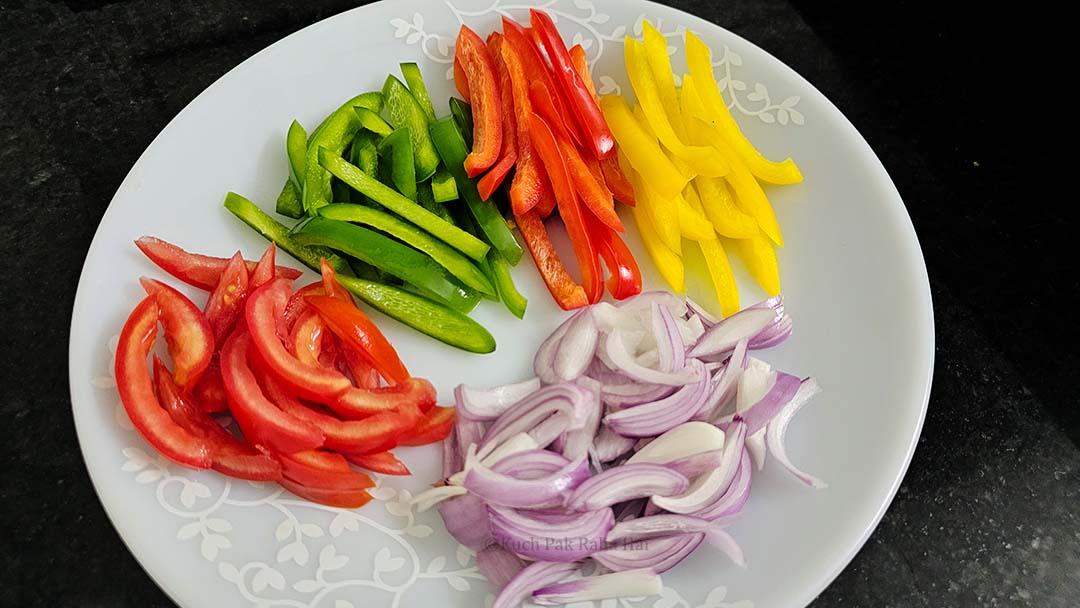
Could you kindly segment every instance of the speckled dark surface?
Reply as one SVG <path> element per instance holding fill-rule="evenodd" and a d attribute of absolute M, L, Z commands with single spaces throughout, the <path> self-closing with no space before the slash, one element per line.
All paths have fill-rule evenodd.
<path fill-rule="evenodd" d="M 817 2 L 684 0 L 670 3 L 724 25 L 775 54 L 823 90 L 864 134 L 895 180 L 920 235 L 931 279 L 937 328 L 937 360 L 932 397 L 922 439 L 899 495 L 871 540 L 814 606 L 1076 606 L 1080 601 L 1080 401 L 1074 387 L 1078 363 L 1075 322 L 1078 287 L 1074 224 L 1060 210 L 1073 205 L 1067 163 L 1040 148 L 1032 135 L 1072 123 L 1074 111 L 1061 96 L 1039 48 L 1014 36 L 1038 16 L 981 14 L 978 27 L 965 15 L 949 15 L 901 2 L 843 7 Z M 95 228 L 113 193 L 138 155 L 173 115 L 220 75 L 258 50 L 298 28 L 357 4 L 344 1 L 88 1 L 0 0 L 0 222 L 0 258 L 6 266 L 0 302 L 4 322 L 0 406 L 0 606 L 170 606 L 170 602 L 139 567 L 111 527 L 92 489 L 77 449 L 67 386 L 67 333 L 78 272 Z"/>

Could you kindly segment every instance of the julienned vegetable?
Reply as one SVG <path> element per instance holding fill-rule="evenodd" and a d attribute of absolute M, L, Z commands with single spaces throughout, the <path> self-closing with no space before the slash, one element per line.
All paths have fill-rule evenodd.
<path fill-rule="evenodd" d="M 458 419 L 444 455 L 445 484 L 414 497 L 420 509 L 437 504 L 448 531 L 461 543 L 478 551 L 477 567 L 501 591 L 493 607 L 510 608 L 529 598 L 540 604 L 569 603 L 659 592 L 661 584 L 657 575 L 676 566 L 706 541 L 743 566 L 742 549 L 723 528 L 740 512 L 750 493 L 752 470 L 763 466 L 766 452 L 801 481 L 820 489 L 825 483 L 797 469 L 787 457 L 782 438 L 793 415 L 820 390 L 815 381 L 780 373 L 748 353 L 782 343 L 793 327 L 779 296 L 718 321 L 692 302 L 666 292 L 650 292 L 614 305 L 602 303 L 575 312 L 541 344 L 534 361 L 535 379 L 486 390 L 460 386 L 455 391 Z M 613 573 L 567 580 L 591 559 Z"/>
<path fill-rule="evenodd" d="M 420 445 L 440 440 L 450 432 L 456 410 L 435 407 L 435 391 L 428 381 L 412 377 L 388 341 L 336 280 L 334 269 L 323 260 L 323 279 L 293 292 L 291 283 L 297 272 L 274 265 L 274 244 L 251 270 L 238 252 L 218 269 L 217 259 L 188 253 L 164 242 L 144 236 L 139 246 L 171 273 L 211 291 L 205 314 L 185 295 L 158 280 L 142 279 L 148 295 L 132 312 L 120 335 L 115 366 L 120 399 L 138 431 L 161 453 L 177 463 L 196 468 L 212 468 L 227 475 L 250 480 L 275 481 L 297 495 L 332 506 L 357 507 L 371 499 L 366 490 L 374 485 L 369 476 L 351 468 L 343 454 L 360 466 L 388 474 L 408 474 L 408 469 L 388 451 L 397 445 Z M 155 355 L 152 378 L 147 363 L 159 324 L 163 325 L 173 370 Z M 230 414 L 243 434 L 234 435 L 211 416 L 216 413 Z M 214 286 L 204 286 L 214 273 L 219 277 Z M 214 385 L 223 394 L 212 397 Z"/>

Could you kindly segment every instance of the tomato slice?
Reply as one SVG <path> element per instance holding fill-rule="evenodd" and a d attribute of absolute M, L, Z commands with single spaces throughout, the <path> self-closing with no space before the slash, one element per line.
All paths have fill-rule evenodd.
<path fill-rule="evenodd" d="M 445 439 L 449 434 L 453 427 L 456 412 L 455 408 L 437 406 L 428 412 L 426 416 L 419 421 L 416 426 L 397 440 L 399 445 L 410 446 L 424 445 Z"/>
<path fill-rule="evenodd" d="M 350 304 L 354 303 L 352 296 L 336 279 L 337 272 L 324 258 L 320 258 L 320 267 L 322 283 L 324 291 L 323 295 L 329 296 Z"/>
<path fill-rule="evenodd" d="M 229 408 L 226 394 L 221 376 L 220 367 L 218 361 L 212 361 L 207 370 L 196 384 L 191 388 L 190 397 L 196 406 L 208 414 L 226 412 Z"/>
<path fill-rule="evenodd" d="M 144 236 L 135 241 L 136 246 L 152 261 L 159 267 L 174 277 L 190 285 L 208 291 L 213 290 L 218 283 L 229 259 L 192 253 L 156 237 Z M 299 278 L 303 273 L 299 270 L 279 265 L 276 269 L 276 275 L 291 279 Z M 254 271 L 257 263 L 253 261 L 246 261 L 248 272 Z"/>
<path fill-rule="evenodd" d="M 184 398 L 165 364 L 155 354 L 153 358 L 154 378 L 160 402 L 175 422 L 189 432 L 206 440 L 212 447 L 212 468 L 224 474 L 238 478 L 256 481 L 275 481 L 281 478 L 281 465 L 252 446 L 235 437 L 202 410 Z"/>
<path fill-rule="evenodd" d="M 276 244 L 272 242 L 266 250 L 254 269 L 250 273 L 251 285 L 251 289 L 253 290 L 275 278 L 276 276 L 275 262 L 276 252 Z"/>
<path fill-rule="evenodd" d="M 387 381 L 396 384 L 401 383 L 410 378 L 409 373 L 393 347 L 374 323 L 352 303 L 328 296 L 309 296 L 307 300 L 319 313 L 330 329 L 344 344 L 353 348 L 366 357 Z"/>
<path fill-rule="evenodd" d="M 323 350 L 323 343 L 328 334 L 325 323 L 315 310 L 309 308 L 301 314 L 292 327 L 290 338 L 290 344 L 293 355 L 302 362 L 309 365 L 321 365 L 320 356 Z"/>
<path fill-rule="evenodd" d="M 129 417 L 142 436 L 163 455 L 173 461 L 186 466 L 202 469 L 209 468 L 212 463 L 212 448 L 206 440 L 187 431 L 175 422 L 162 407 L 156 396 L 147 364 L 147 357 L 155 341 L 159 316 L 159 305 L 154 297 L 148 296 L 135 307 L 121 331 L 116 352 L 115 373 L 119 395 Z"/>
<path fill-rule="evenodd" d="M 401 461 L 390 451 L 386 451 L 373 454 L 359 455 L 361 454 L 342 454 L 348 461 L 362 468 L 378 473 L 387 475 L 404 476 L 411 475 L 411 472 L 405 464 Z"/>
<path fill-rule="evenodd" d="M 215 344 L 222 344 L 232 330 L 243 311 L 243 307 L 249 290 L 249 275 L 245 262 L 238 250 L 229 261 L 222 273 L 220 280 L 211 293 L 205 308 L 205 316 L 211 328 Z"/>
<path fill-rule="evenodd" d="M 359 508 L 371 500 L 371 496 L 366 490 L 361 488 L 340 490 L 336 489 L 314 488 L 293 482 L 282 478 L 278 483 L 288 491 L 302 498 L 324 505 L 342 508 Z"/>
<path fill-rule="evenodd" d="M 339 344 L 339 360 L 343 360 L 353 379 L 355 385 L 360 388 L 369 389 L 379 388 L 381 379 L 378 370 L 364 357 L 352 348 L 349 348 L 342 344 Z"/>
<path fill-rule="evenodd" d="M 192 301 L 175 289 L 159 281 L 143 277 L 140 281 L 147 293 L 155 299 L 160 310 L 160 319 L 165 330 L 165 339 L 175 367 L 175 378 L 178 385 L 183 388 L 198 381 L 209 365 L 214 352 L 214 337 L 210 326 L 205 316 Z"/>
<path fill-rule="evenodd" d="M 286 306 L 282 315 L 285 326 L 291 329 L 302 313 L 310 307 L 306 301 L 306 296 L 317 295 L 326 295 L 323 282 L 321 280 L 304 286 L 295 291 L 288 299 Z"/>
<path fill-rule="evenodd" d="M 282 411 L 266 398 L 248 363 L 249 354 L 253 354 L 252 339 L 246 331 L 238 330 L 227 340 L 221 352 L 222 375 L 232 412 L 245 435 L 256 443 L 265 445 L 276 452 L 290 453 L 317 448 L 324 444 L 325 438 L 321 430 L 307 421 L 301 420 Z"/>
<path fill-rule="evenodd" d="M 348 378 L 335 369 L 304 363 L 286 349 L 278 335 L 278 320 L 286 306 L 290 292 L 290 281 L 278 278 L 256 290 L 249 296 L 245 309 L 245 316 L 252 343 L 269 370 L 294 393 L 303 398 L 323 402 L 331 402 L 339 395 L 353 386 Z M 343 302 L 327 298 L 339 304 Z"/>
<path fill-rule="evenodd" d="M 385 412 L 417 409 L 421 413 L 429 411 L 434 406 L 436 399 L 436 391 L 429 381 L 419 378 L 411 378 L 399 385 L 370 389 L 354 388 L 343 393 L 336 402 L 326 405 L 344 419 L 361 419 L 371 415 Z"/>
<path fill-rule="evenodd" d="M 284 478 L 307 487 L 344 490 L 349 489 L 364 489 L 374 487 L 374 481 L 366 474 L 352 469 L 344 457 L 338 454 L 320 450 L 309 450 L 290 454 L 275 454 L 282 466 L 282 474 Z"/>

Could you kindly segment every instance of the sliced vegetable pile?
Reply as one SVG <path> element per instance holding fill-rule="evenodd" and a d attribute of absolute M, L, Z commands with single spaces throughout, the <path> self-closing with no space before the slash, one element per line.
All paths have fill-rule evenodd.
<path fill-rule="evenodd" d="M 493 608 L 510 608 L 529 598 L 540 605 L 659 593 L 659 574 L 678 564 L 707 539 L 741 565 L 742 550 L 724 529 L 748 499 L 753 467 L 762 468 L 767 451 L 786 469 L 814 488 L 825 485 L 799 470 L 787 459 L 783 439 L 790 419 L 820 390 L 815 381 L 775 371 L 748 352 L 778 345 L 790 335 L 793 325 L 778 296 L 718 321 L 692 302 L 665 292 L 651 292 L 615 305 L 603 303 L 579 311 L 561 324 L 539 348 L 534 363 L 536 377 L 520 383 L 484 390 L 461 386 L 456 389 L 458 420 L 444 452 L 445 483 L 414 497 L 421 509 L 438 504 L 447 529 L 461 543 L 477 551 L 479 570 L 501 590 Z M 562 582 L 592 561 L 612 573 Z"/>
<path fill-rule="evenodd" d="M 427 380 L 412 377 L 387 339 L 357 306 L 342 285 L 350 283 L 323 260 L 321 280 L 293 291 L 292 284 L 301 272 L 276 265 L 273 243 L 258 262 L 245 261 L 239 252 L 228 259 L 197 255 L 150 236 L 135 241 L 138 247 L 167 273 L 210 294 L 203 310 L 178 290 L 154 279 L 141 279 L 147 294 L 130 315 L 120 335 L 115 364 L 119 394 L 130 419 L 146 440 L 170 460 L 196 469 L 210 468 L 240 479 L 275 481 L 298 496 L 332 506 L 359 507 L 371 499 L 366 490 L 374 485 L 369 475 L 351 468 L 350 463 L 371 471 L 392 475 L 408 475 L 410 470 L 389 451 L 397 445 L 421 445 L 442 440 L 452 429 L 455 409 L 435 406 L 435 390 Z M 152 376 L 147 360 L 161 323 L 174 369 L 154 355 Z M 233 434 L 214 416 L 231 414 L 242 434 Z"/>
<path fill-rule="evenodd" d="M 772 208 L 759 182 L 782 185 L 802 182 L 802 175 L 791 158 L 778 163 L 764 158 L 746 138 L 731 115 L 713 73 L 709 49 L 687 29 L 685 41 L 689 72 L 681 77 L 681 88 L 677 88 L 668 53 L 668 40 L 645 21 L 643 41 L 625 38 L 625 64 L 637 101 L 633 111 L 621 96 L 606 96 L 599 102 L 619 148 L 619 163 L 631 181 L 638 203 L 633 212 L 645 246 L 664 279 L 676 292 L 684 292 L 683 237 L 695 242 L 703 253 L 724 316 L 739 311 L 738 291 L 724 248 L 735 251 L 764 291 L 773 297 L 781 292 L 775 247 L 785 244 Z"/>
<path fill-rule="evenodd" d="M 625 229 L 613 205 L 616 199 L 633 206 L 634 192 L 616 161 L 615 140 L 602 115 L 582 47 L 567 48 L 549 16 L 541 11 L 531 9 L 529 29 L 504 16 L 502 32 L 492 32 L 484 42 L 472 29 L 462 25 L 455 47 L 455 80 L 459 93 L 472 104 L 473 148 L 463 166 L 469 176 L 480 176 L 479 194 L 486 199 L 507 181 L 511 211 L 522 236 L 554 300 L 564 309 L 574 309 L 599 301 L 606 286 L 600 260 L 608 268 L 607 290 L 618 300 L 641 292 L 641 276 L 636 262 L 619 235 Z M 559 257 L 543 222 L 556 208 L 566 227 L 580 271 L 580 282 L 575 280 Z"/>

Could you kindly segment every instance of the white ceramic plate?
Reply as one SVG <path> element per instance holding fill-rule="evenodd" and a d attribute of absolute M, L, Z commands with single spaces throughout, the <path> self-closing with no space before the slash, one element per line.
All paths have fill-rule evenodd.
<path fill-rule="evenodd" d="M 453 543 L 433 513 L 413 514 L 404 499 L 438 476 L 438 450 L 433 447 L 400 450 L 415 475 L 409 479 L 381 479 L 375 502 L 355 513 L 320 507 L 268 486 L 226 480 L 215 473 L 193 471 L 164 462 L 132 429 L 120 406 L 111 373 L 115 335 L 141 294 L 139 275 L 164 276 L 131 243 L 142 234 L 156 235 L 198 252 L 227 255 L 238 248 L 255 257 L 266 245 L 220 206 L 225 191 L 236 190 L 270 209 L 286 172 L 284 133 L 293 117 L 311 128 L 331 109 L 360 90 L 377 89 L 400 61 L 420 61 L 435 100 L 447 99 L 453 37 L 461 20 L 483 33 L 495 27 L 501 12 L 522 19 L 526 6 L 495 0 L 452 0 L 442 3 L 413 0 L 361 7 L 306 28 L 259 53 L 210 86 L 166 127 L 132 168 L 105 215 L 86 260 L 73 313 L 70 352 L 72 402 L 82 450 L 100 499 L 124 540 L 153 579 L 181 606 L 316 606 L 320 607 L 481 606 L 492 591 L 477 573 L 471 554 Z M 712 23 L 642 0 L 557 0 L 547 3 L 565 37 L 586 46 L 603 93 L 628 89 L 622 67 L 622 35 L 640 35 L 640 19 L 648 18 L 673 40 L 675 68 L 685 69 L 680 33 L 690 27 L 710 45 L 738 122 L 768 156 L 797 158 L 806 183 L 769 190 L 788 243 L 779 255 L 788 309 L 796 320 L 796 336 L 766 358 L 783 370 L 817 377 L 826 392 L 794 422 L 789 435 L 789 452 L 797 463 L 831 483 L 823 492 L 806 488 L 772 465 L 756 476 L 751 499 L 732 532 L 744 547 L 749 567 L 740 570 L 707 546 L 665 576 L 663 596 L 581 604 L 577 608 L 803 607 L 839 573 L 870 534 L 894 495 L 914 449 L 927 403 L 933 359 L 933 321 L 927 277 L 914 231 L 891 180 L 869 147 L 839 111 L 806 81 L 762 50 Z M 517 380 L 528 375 L 534 348 L 561 317 L 527 257 L 514 275 L 531 301 L 525 321 L 517 321 L 499 307 L 485 302 L 475 314 L 499 340 L 496 355 L 476 356 L 453 350 L 381 317 L 382 325 L 412 370 L 433 380 L 445 401 L 456 383 L 488 384 Z M 630 241 L 645 271 L 646 288 L 663 288 L 631 229 Z M 701 269 L 689 288 L 698 301 L 711 301 Z M 739 275 L 745 304 L 761 298 L 745 275 Z"/>

